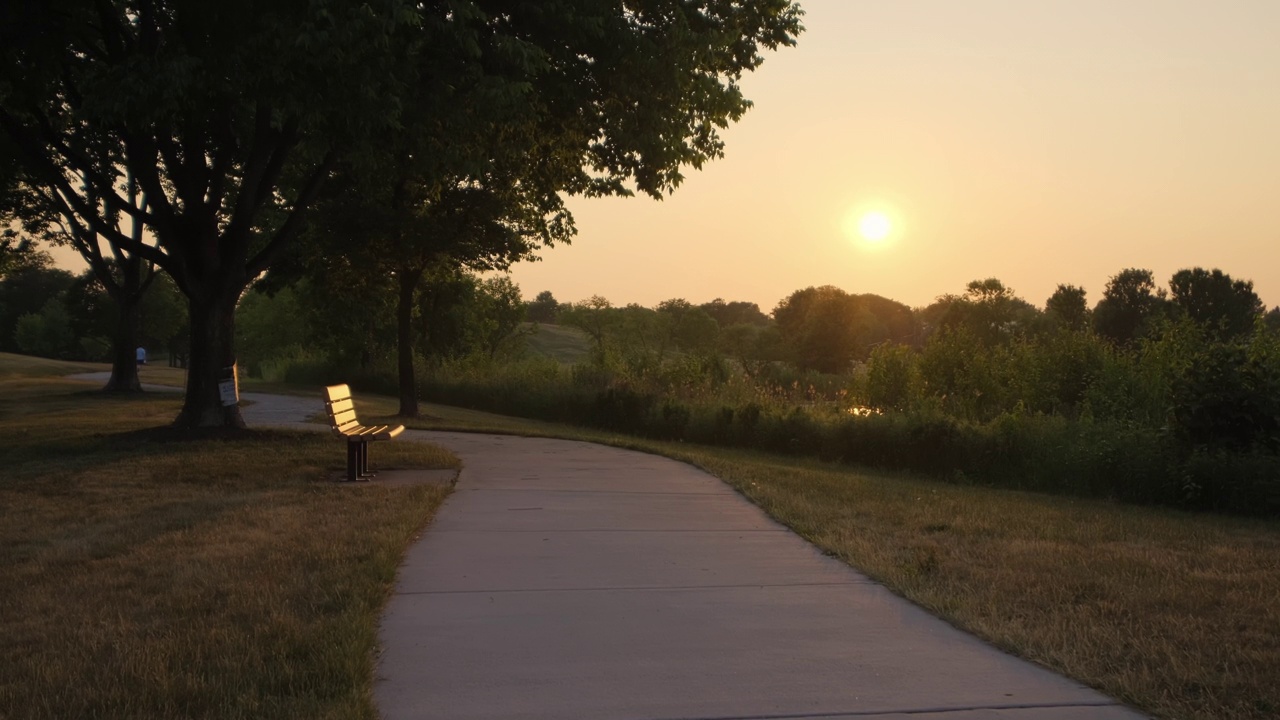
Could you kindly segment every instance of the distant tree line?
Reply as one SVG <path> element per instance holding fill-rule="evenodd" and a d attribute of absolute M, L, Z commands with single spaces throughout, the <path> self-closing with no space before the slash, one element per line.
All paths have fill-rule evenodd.
<path fill-rule="evenodd" d="M 608 335 L 613 335 L 613 345 L 621 347 L 694 350 L 715 347 L 723 355 L 739 360 L 786 361 L 797 368 L 831 374 L 846 373 L 857 363 L 866 362 L 875 348 L 888 344 L 921 349 L 929 338 L 940 333 L 963 331 L 990 345 L 1007 339 L 1041 336 L 1063 330 L 1090 332 L 1120 348 L 1131 348 L 1141 339 L 1154 337 L 1171 321 L 1184 318 L 1202 328 L 1215 340 L 1229 340 L 1249 334 L 1260 317 L 1272 327 L 1280 326 L 1280 307 L 1267 312 L 1250 281 L 1237 280 L 1217 269 L 1189 268 L 1174 273 L 1167 289 L 1158 287 L 1150 270 L 1125 269 L 1110 278 L 1098 303 L 1090 309 L 1085 288 L 1063 284 L 1046 300 L 1043 309 L 1019 297 L 997 277 L 970 282 L 963 293 L 942 295 L 931 305 L 917 309 L 875 294 L 852 294 L 834 286 L 810 287 L 792 292 L 766 316 L 755 303 L 715 301 L 696 306 L 683 299 L 671 299 L 651 309 L 632 304 L 618 309 L 600 295 L 575 303 L 559 303 L 550 291 L 543 291 L 526 305 L 530 321 L 568 324 L 584 330 L 602 353 Z M 690 336 L 680 344 L 653 340 L 659 326 L 668 334 L 682 332 Z"/>
<path fill-rule="evenodd" d="M 1213 269 L 1189 268 L 1176 272 L 1162 288 L 1148 269 L 1125 269 L 1112 276 L 1092 307 L 1084 288 L 1063 284 L 1038 308 L 996 278 L 979 279 L 921 309 L 832 287 L 807 287 L 785 297 L 768 316 L 742 303 L 665 301 L 654 307 L 615 306 L 602 296 L 564 305 L 544 291 L 527 306 L 549 319 L 578 329 L 591 347 L 586 361 L 565 371 L 540 363 L 446 363 L 431 370 L 422 390 L 443 401 L 684 441 L 739 445 L 929 474 L 943 479 L 1245 513 L 1280 513 L 1280 310 L 1267 311 L 1249 283 Z"/>

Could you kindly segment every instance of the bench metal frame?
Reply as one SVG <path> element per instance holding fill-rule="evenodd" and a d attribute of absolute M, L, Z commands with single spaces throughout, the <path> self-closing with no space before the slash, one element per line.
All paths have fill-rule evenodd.
<path fill-rule="evenodd" d="M 330 421 L 331 428 L 335 435 L 344 438 L 347 442 L 347 460 L 346 481 L 353 482 L 370 479 L 376 474 L 369 469 L 369 443 L 381 440 L 390 440 L 404 431 L 404 425 L 396 425 L 364 426 L 358 422 L 349 386 L 344 384 L 325 387 L 324 397 L 326 408 Z"/>

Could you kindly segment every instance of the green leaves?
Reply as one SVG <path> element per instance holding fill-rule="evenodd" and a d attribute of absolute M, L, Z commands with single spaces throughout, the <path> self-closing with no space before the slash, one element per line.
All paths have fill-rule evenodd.
<path fill-rule="evenodd" d="M 561 193 L 628 194 L 634 189 L 659 198 L 679 185 L 683 172 L 723 153 L 719 132 L 750 106 L 734 81 L 761 61 L 760 51 L 794 42 L 800 11 L 788 0 L 570 0 L 512 3 L 501 0 L 278 0 L 50 0 L 6 4 L 0 10 L 0 127 L 23 151 L 22 162 L 51 214 L 61 215 L 153 260 L 171 274 L 195 307 L 230 307 L 254 276 L 274 263 L 301 228 L 303 215 L 326 183 L 340 172 L 352 181 L 352 192 L 392 221 L 379 252 L 408 268 L 445 255 L 475 268 L 502 268 L 574 233 Z M 143 246 L 114 228 L 114 209 L 123 208 L 154 231 L 160 250 Z M 129 202 L 120 188 L 127 175 L 149 199 L 145 211 Z M 215 350 L 221 359 L 195 366 L 211 367 L 235 355 L 229 347 Z"/>

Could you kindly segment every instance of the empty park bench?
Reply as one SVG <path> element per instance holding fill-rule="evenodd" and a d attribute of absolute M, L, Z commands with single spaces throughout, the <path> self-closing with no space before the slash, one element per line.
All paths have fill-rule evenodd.
<path fill-rule="evenodd" d="M 346 439 L 348 448 L 346 480 L 352 482 L 372 477 L 373 473 L 369 471 L 368 446 L 371 441 L 389 440 L 400 434 L 405 428 L 401 425 L 364 426 L 358 422 L 349 386 L 344 384 L 325 387 L 325 402 L 332 429 L 335 434 Z"/>

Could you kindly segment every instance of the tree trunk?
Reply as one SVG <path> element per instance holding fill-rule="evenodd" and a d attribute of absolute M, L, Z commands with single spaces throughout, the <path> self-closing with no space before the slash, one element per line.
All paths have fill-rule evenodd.
<path fill-rule="evenodd" d="M 419 413 L 413 357 L 412 317 L 413 303 L 417 285 L 421 276 L 421 272 L 406 272 L 402 271 L 396 274 L 399 282 L 399 295 L 397 307 L 397 345 L 400 407 L 398 415 L 402 417 L 417 417 Z"/>
<path fill-rule="evenodd" d="M 233 340 L 235 304 L 240 292 L 226 292 L 220 297 L 204 302 L 193 298 L 189 300 L 191 329 L 189 362 L 184 405 L 174 424 L 180 428 L 244 428 L 245 424 L 237 405 L 223 406 L 219 390 L 219 383 L 228 369 L 235 365 Z"/>
<path fill-rule="evenodd" d="M 136 359 L 137 331 L 141 294 L 122 293 L 116 300 L 119 312 L 119 320 L 113 340 L 111 377 L 103 389 L 108 392 L 142 392 Z"/>

